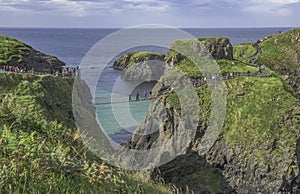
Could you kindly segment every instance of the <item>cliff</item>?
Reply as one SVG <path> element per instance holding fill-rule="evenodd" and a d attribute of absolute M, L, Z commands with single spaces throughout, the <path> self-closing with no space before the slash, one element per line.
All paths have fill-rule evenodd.
<path fill-rule="evenodd" d="M 145 81 L 158 80 L 163 73 L 164 71 L 164 64 L 163 66 L 164 58 L 165 56 L 161 54 L 157 53 L 149 52 L 137 52 L 133 53 L 128 53 L 124 54 L 121 58 L 114 62 L 113 68 L 117 69 L 122 70 L 121 78 L 124 80 L 137 81 Z"/>
<path fill-rule="evenodd" d="M 168 183 L 173 183 L 184 190 L 188 188 L 196 193 L 270 193 L 291 192 L 299 190 L 300 180 L 299 174 L 300 160 L 299 152 L 300 148 L 299 139 L 300 114 L 299 101 L 289 89 L 285 80 L 290 84 L 289 79 L 282 79 L 282 75 L 288 70 L 288 63 L 284 63 L 286 71 L 278 71 L 279 77 L 273 70 L 278 70 L 265 63 L 263 64 L 271 68 L 272 75 L 262 73 L 246 60 L 231 60 L 233 55 L 247 59 L 257 52 L 247 45 L 242 48 L 248 47 L 238 54 L 231 53 L 229 48 L 226 52 L 215 49 L 221 53 L 211 51 L 223 75 L 239 72 L 243 75 L 224 81 L 226 88 L 226 118 L 215 143 L 214 138 L 204 136 L 210 125 L 215 122 L 210 120 L 212 96 L 209 86 L 205 84 L 195 88 L 198 98 L 200 111 L 199 116 L 199 122 L 190 144 L 173 160 L 149 171 L 150 176 L 154 179 L 162 178 Z M 179 92 L 174 92 L 171 86 L 164 84 L 169 74 L 178 69 L 191 78 L 200 78 L 202 74 L 189 59 L 171 49 L 166 58 L 166 65 L 168 70 L 161 78 L 153 90 L 154 98 L 145 122 L 136 129 L 136 133 L 128 143 L 129 148 L 149 150 L 159 147 L 164 147 L 166 143 L 177 137 L 186 137 L 186 131 L 181 129 L 182 116 L 181 115 L 185 105 L 190 103 L 180 101 L 178 96 Z M 274 45 L 270 48 L 263 41 L 260 45 L 263 53 L 269 49 L 273 49 Z M 202 153 L 206 146 L 202 142 L 212 145 L 208 152 Z M 279 64 L 284 62 L 276 58 L 269 58 Z M 293 63 L 291 69 L 299 69 L 299 64 Z M 213 47 L 210 38 L 207 44 L 212 48 L 217 48 L 217 44 Z M 177 149 L 176 145 L 172 144 L 171 153 Z M 271 38 L 276 40 L 285 34 Z M 287 36 L 289 41 L 295 40 L 295 38 Z M 157 162 L 165 156 L 157 156 Z M 289 48 L 280 47 L 280 52 Z M 248 76 L 244 75 L 247 71 L 252 73 Z M 241 51 L 241 48 L 234 48 L 235 51 Z M 285 59 L 290 57 L 287 51 Z M 228 53 L 228 57 L 224 57 L 224 53 Z M 273 50 L 275 56 L 278 50 Z"/>
<path fill-rule="evenodd" d="M 0 193 L 7 193 L 116 193 L 132 193 L 137 191 L 144 193 L 170 193 L 171 189 L 165 185 L 153 183 L 140 175 L 113 167 L 98 158 L 88 149 L 74 123 L 72 101 L 73 79 L 58 76 L 5 72 L 0 71 Z M 21 67 L 31 61 L 35 69 L 44 72 L 50 71 L 50 67 L 59 67 L 62 63 L 53 57 L 53 63 L 47 62 L 50 56 L 45 55 L 18 41 L 2 37 L 1 46 L 1 64 Z M 81 89 L 84 90 L 84 99 L 89 100 L 89 90 L 84 82 L 80 83 Z M 91 104 L 85 104 L 85 107 L 91 108 Z M 44 65 L 39 64 L 44 61 Z"/>
<path fill-rule="evenodd" d="M 61 66 L 66 64 L 55 57 L 47 55 L 41 52 L 34 49 L 30 46 L 26 44 L 15 39 L 3 36 L 0 36 L 0 67 L 9 66 L 18 67 L 26 71 L 31 71 L 32 69 L 36 72 L 40 72 L 49 73 L 52 71 L 59 70 Z"/>

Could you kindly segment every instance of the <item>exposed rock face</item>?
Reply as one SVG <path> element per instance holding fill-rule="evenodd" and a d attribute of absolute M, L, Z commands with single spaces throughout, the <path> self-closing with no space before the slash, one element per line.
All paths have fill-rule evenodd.
<path fill-rule="evenodd" d="M 47 55 L 41 52 L 36 50 L 30 46 L 15 39 L 10 38 L 1 36 L 0 37 L 1 48 L 0 53 L 0 66 L 10 66 L 22 68 L 23 70 L 30 71 L 49 73 L 52 71 L 60 70 L 59 69 L 66 64 L 55 57 Z"/>
<path fill-rule="evenodd" d="M 15 62 L 17 61 L 12 61 L 11 65 L 15 64 L 19 64 L 17 65 L 22 68 L 26 68 L 29 70 L 31 70 L 33 68 L 35 72 L 42 72 L 49 73 L 52 71 L 58 70 L 63 66 L 66 64 L 55 57 L 47 55 L 43 53 L 32 48 L 29 48 L 29 51 L 25 52 L 24 55 L 24 61 L 20 63 Z"/>
<path fill-rule="evenodd" d="M 205 46 L 211 54 L 212 57 L 217 60 L 220 59 L 225 59 L 232 60 L 233 58 L 233 48 L 228 38 L 208 38 L 210 39 L 204 38 L 206 39 L 199 39 L 199 41 L 203 41 L 205 45 Z"/>
<path fill-rule="evenodd" d="M 187 184 L 189 189 L 197 193 L 267 193 L 294 192 L 299 188 L 299 174 L 298 170 L 300 165 L 299 156 L 299 151 L 300 139 L 297 140 L 297 148 L 292 146 L 285 145 L 285 138 L 280 136 L 270 145 L 263 142 L 253 142 L 250 148 L 242 144 L 229 144 L 226 139 L 226 133 L 221 133 L 216 141 L 208 152 L 204 155 L 200 154 L 202 150 L 200 142 L 204 135 L 209 124 L 205 123 L 205 117 L 201 117 L 197 129 L 196 133 L 189 146 L 184 149 L 181 154 L 171 161 L 156 168 L 149 172 L 152 178 L 161 177 L 168 183 L 172 183 L 185 190 Z M 181 108 L 175 107 L 168 97 L 173 93 L 173 89 L 163 84 L 161 79 L 152 91 L 155 98 L 151 109 L 144 124 L 139 127 L 136 132 L 140 134 L 135 134 L 129 142 L 128 147 L 136 149 L 152 149 L 171 139 L 176 133 L 180 133 L 178 129 L 181 118 Z M 230 44 L 226 43 L 228 41 L 217 41 L 217 44 L 211 44 L 209 40 L 207 45 L 214 58 L 219 59 L 232 59 L 232 49 Z M 291 130 L 300 125 L 300 120 L 297 111 L 290 111 L 283 120 L 278 121 L 279 130 Z M 177 64 L 180 59 L 180 55 L 175 55 L 166 62 L 166 66 L 171 69 Z M 285 153 L 273 153 L 279 147 L 283 149 Z M 185 137 L 184 132 L 180 136 Z"/>
<path fill-rule="evenodd" d="M 120 59 L 114 62 L 113 68 L 121 70 L 123 70 L 122 74 L 122 78 L 123 80 L 134 81 L 145 81 L 158 80 L 163 73 L 165 68 L 164 67 L 163 62 L 164 64 L 164 55 L 156 53 L 144 52 L 139 52 L 135 53 L 127 53 L 123 55 Z"/>
<path fill-rule="evenodd" d="M 138 62 L 131 65 L 124 69 L 122 73 L 122 78 L 123 80 L 136 81 L 146 81 L 157 80 L 163 75 L 164 69 L 163 60 L 146 60 L 144 61 Z"/>

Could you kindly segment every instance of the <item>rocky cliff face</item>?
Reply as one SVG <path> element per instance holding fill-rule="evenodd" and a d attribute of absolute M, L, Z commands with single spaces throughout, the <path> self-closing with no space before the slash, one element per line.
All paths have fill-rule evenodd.
<path fill-rule="evenodd" d="M 61 65 L 62 66 L 66 64 L 55 57 L 47 55 L 41 52 L 36 50 L 30 46 L 15 39 L 10 38 L 2 36 L 0 36 L 0 43 L 1 47 L 0 52 L 0 66 L 4 67 L 5 66 L 9 66 L 18 67 L 28 71 L 33 70 L 36 72 L 40 72 L 49 73 L 56 70 L 60 69 Z"/>
<path fill-rule="evenodd" d="M 123 70 L 121 75 L 123 80 L 134 81 L 145 81 L 158 80 L 163 73 L 164 71 L 164 64 L 163 66 L 165 56 L 161 54 L 148 52 L 138 52 L 134 53 L 127 53 L 124 55 L 118 60 L 114 62 L 113 68 L 121 70 Z"/>
<path fill-rule="evenodd" d="M 232 60 L 233 58 L 233 49 L 231 44 L 228 38 L 202 38 L 198 39 L 200 42 L 204 42 L 206 48 L 214 59 L 218 60 L 221 59 L 225 59 Z"/>
<path fill-rule="evenodd" d="M 214 145 L 203 155 L 203 146 L 201 142 L 210 124 L 209 118 L 210 112 L 210 98 L 205 85 L 195 89 L 199 97 L 199 102 L 201 110 L 196 132 L 188 146 L 173 160 L 154 169 L 149 172 L 152 178 L 162 177 L 168 183 L 173 183 L 184 190 L 188 188 L 196 193 L 274 193 L 299 191 L 299 149 L 299 137 L 300 116 L 299 101 L 291 96 L 285 89 L 279 78 L 266 78 L 246 77 L 226 81 L 227 93 L 227 117 L 216 142 L 206 142 Z M 175 136 L 185 137 L 184 132 L 179 131 L 182 107 L 178 101 L 172 87 L 164 84 L 164 75 L 153 90 L 154 99 L 145 123 L 138 127 L 137 131 L 128 144 L 129 148 L 140 149 L 150 149 L 161 146 Z M 223 58 L 232 59 L 232 51 L 229 46 L 218 46 L 219 40 L 214 45 L 209 39 L 206 44 L 213 56 L 218 59 Z M 170 72 L 179 64 L 183 67 L 182 63 L 184 57 L 173 53 L 166 63 Z M 174 145 L 173 149 L 178 148 Z"/>

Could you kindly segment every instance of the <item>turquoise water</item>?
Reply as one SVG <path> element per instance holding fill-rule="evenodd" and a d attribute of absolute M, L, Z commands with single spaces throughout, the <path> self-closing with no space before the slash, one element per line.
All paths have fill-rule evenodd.
<path fill-rule="evenodd" d="M 123 129 L 128 130 L 126 131 L 132 132 L 133 129 L 144 121 L 146 117 L 151 101 L 149 100 L 134 101 L 130 102 L 128 100 L 128 95 L 123 94 L 119 93 L 110 93 L 104 90 L 98 89 L 95 96 L 97 100 L 95 100 L 96 106 L 96 112 L 97 120 L 103 131 L 104 131 L 108 134 L 113 134 L 119 132 Z M 99 103 L 112 103 L 110 104 L 97 104 Z"/>
<path fill-rule="evenodd" d="M 128 94 L 132 93 L 134 99 L 137 90 L 142 95 L 144 90 L 150 90 L 153 84 L 145 87 L 138 88 L 135 83 L 119 80 L 120 72 L 111 68 L 106 68 L 99 80 L 95 95 L 95 102 L 113 102 L 113 104 L 106 104 L 96 105 L 96 113 L 99 124 L 107 134 L 111 134 L 122 131 L 122 129 L 129 129 L 130 132 L 138 125 L 144 121 L 151 101 L 141 101 L 128 103 Z M 85 55 L 93 45 L 106 36 L 119 29 L 80 29 L 28 28 L 0 28 L 0 34 L 19 39 L 39 50 L 48 54 L 56 56 L 68 65 L 80 65 L 82 60 Z M 233 45 L 248 42 L 254 42 L 269 35 L 276 34 L 280 31 L 286 31 L 292 28 L 279 28 L 214 28 L 208 29 L 194 28 L 182 29 L 197 37 L 214 37 L 219 36 L 224 37 L 228 37 Z M 160 48 L 146 48 L 141 49 L 144 51 L 163 52 Z M 119 133 L 120 137 L 126 135 L 125 133 Z M 130 51 L 142 51 L 134 48 Z"/>

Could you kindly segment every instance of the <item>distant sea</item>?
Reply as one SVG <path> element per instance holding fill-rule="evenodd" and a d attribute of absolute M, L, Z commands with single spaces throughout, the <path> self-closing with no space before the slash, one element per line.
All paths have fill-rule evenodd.
<path fill-rule="evenodd" d="M 15 38 L 26 43 L 34 48 L 47 54 L 56 56 L 68 65 L 80 65 L 81 61 L 90 48 L 100 40 L 106 36 L 118 30 L 119 29 L 67 29 L 45 28 L 0 28 L 0 35 L 3 35 Z M 114 107 L 109 104 L 105 104 L 96 106 L 97 118 L 103 129 L 111 138 L 118 142 L 124 142 L 130 137 L 130 133 L 124 131 L 125 128 L 133 130 L 138 123 L 142 123 L 145 118 L 150 102 L 151 101 L 143 101 L 139 102 L 121 104 Z M 227 37 L 233 45 L 250 42 L 254 42 L 267 36 L 290 30 L 291 28 L 277 27 L 279 28 L 197 28 L 181 29 L 196 37 Z M 116 93 L 112 94 L 112 87 L 120 75 L 120 71 L 109 68 L 107 68 L 99 81 L 96 92 L 95 101 L 105 102 L 109 102 L 111 98 L 124 99 L 128 99 L 128 93 Z M 122 119 L 121 117 L 128 114 L 128 109 L 135 121 L 132 125 L 126 123 L 126 119 Z M 128 91 L 133 90 L 130 87 L 131 83 L 124 82 L 120 83 L 122 88 L 128 88 Z M 150 83 L 148 86 L 143 86 L 140 92 L 142 94 L 144 90 L 150 90 L 152 86 Z M 152 47 L 151 51 L 163 52 Z"/>

